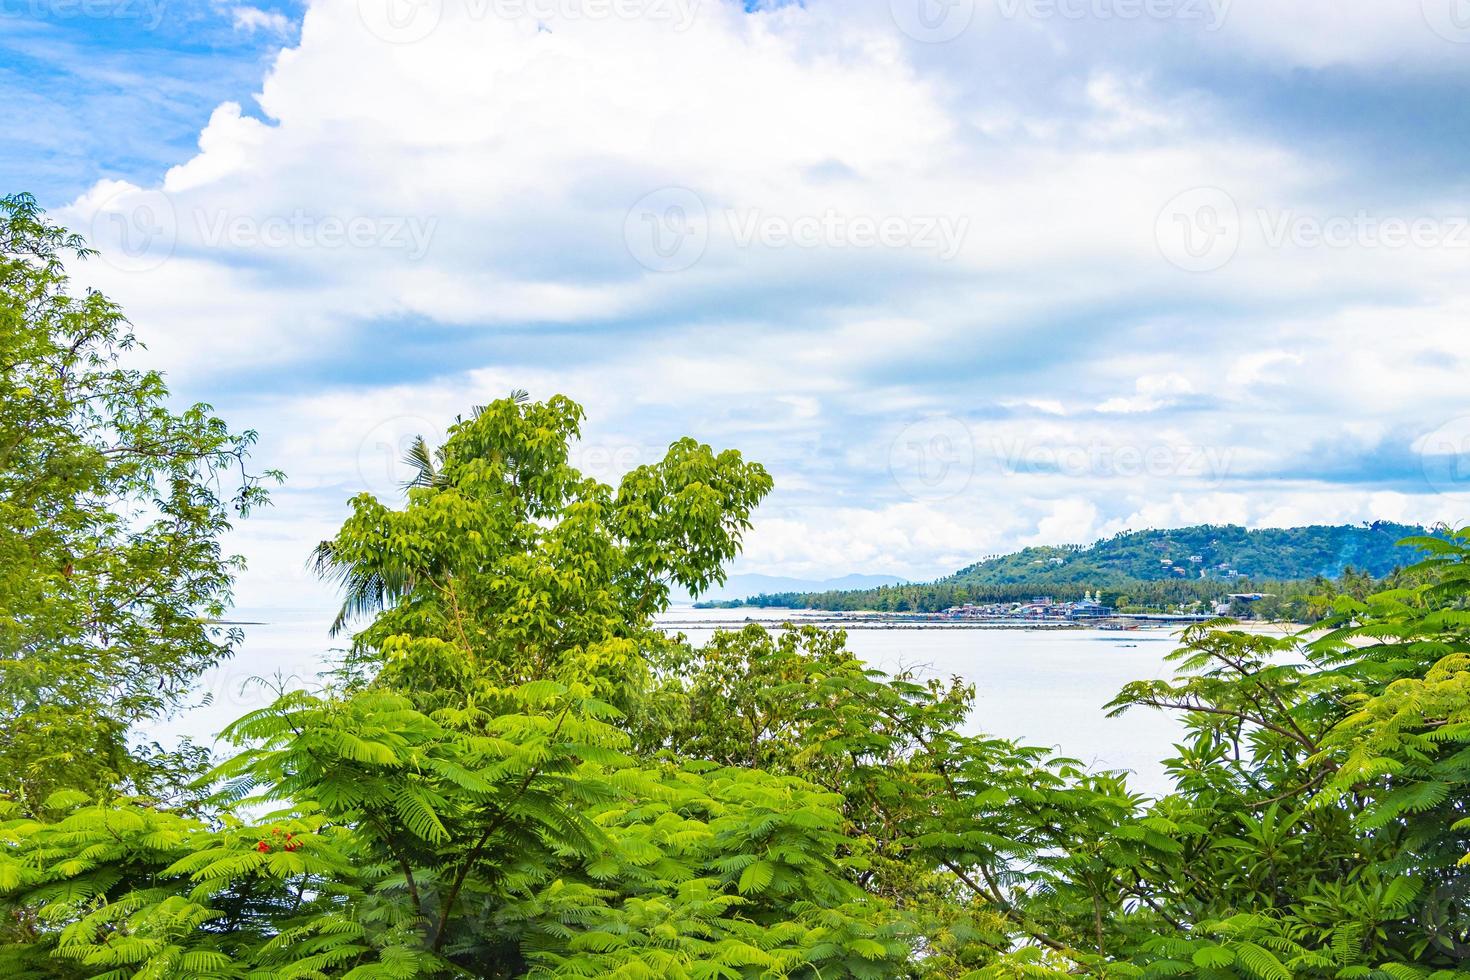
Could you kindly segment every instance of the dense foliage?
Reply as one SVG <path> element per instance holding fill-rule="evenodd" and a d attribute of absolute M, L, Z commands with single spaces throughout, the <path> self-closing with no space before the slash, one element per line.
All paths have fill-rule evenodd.
<path fill-rule="evenodd" d="M 1426 533 L 1424 528 L 1381 521 L 1366 525 L 1320 525 L 1291 528 L 1248 529 L 1232 525 L 1200 525 L 1174 529 L 1156 529 L 1122 532 L 1084 547 L 1033 547 L 1005 556 L 987 559 L 961 570 L 944 580 L 968 584 L 1001 584 L 1027 581 L 1065 584 L 1091 580 L 1108 586 L 1123 581 L 1155 581 L 1180 577 L 1228 579 L 1243 577 L 1266 581 L 1288 581 L 1337 576 L 1352 568 L 1380 578 L 1415 559 L 1413 552 L 1400 545 L 1405 538 Z"/>
<path fill-rule="evenodd" d="M 1128 684 L 1112 708 L 1182 713 L 1190 737 L 1168 748 L 1173 791 L 1155 800 L 1130 791 L 1124 774 L 1090 772 L 1045 750 L 972 732 L 973 688 L 959 680 L 879 674 L 854 659 L 840 631 L 746 627 L 697 647 L 654 628 L 672 588 L 699 590 L 719 581 L 771 480 L 758 465 L 685 439 L 611 488 L 568 466 L 583 413 L 561 396 L 537 403 L 518 395 L 485 405 L 454 425 L 438 453 L 415 447 L 419 475 L 400 502 L 359 495 L 338 535 L 316 547 L 317 566 L 343 583 L 342 628 L 357 628 L 336 679 L 318 690 L 290 690 L 225 731 L 234 751 L 176 799 L 120 772 L 37 798 L 24 786 L 0 799 L 0 968 L 22 978 L 436 978 L 459 977 L 785 978 L 1193 977 L 1457 978 L 1470 949 L 1470 813 L 1470 530 L 1417 540 L 1429 557 L 1399 589 L 1333 597 L 1319 633 L 1280 639 L 1213 624 L 1185 634 L 1175 679 Z M 124 680 L 175 683 L 167 669 L 139 659 Z M 30 670 L 68 672 L 71 660 L 39 656 Z"/>
<path fill-rule="evenodd" d="M 1416 556 L 1399 542 L 1409 537 L 1429 533 L 1423 528 L 1380 521 L 1364 526 L 1340 525 L 1248 530 L 1234 525 L 1203 525 L 1174 529 L 1123 532 L 1088 546 L 1030 547 L 1009 555 L 990 557 L 934 582 L 817 592 L 762 595 L 724 605 L 896 612 L 936 612 L 959 604 L 1022 601 L 1041 594 L 1072 601 L 1089 592 L 1101 592 L 1111 605 L 1142 610 L 1170 610 L 1191 605 L 1205 609 L 1232 593 L 1263 592 L 1275 599 L 1260 608 L 1231 610 L 1261 618 L 1309 621 L 1316 613 L 1310 600 L 1327 590 L 1362 594 L 1362 580 L 1390 578 Z"/>
<path fill-rule="evenodd" d="M 1375 591 L 1416 582 L 1417 573 L 1398 568 L 1382 579 L 1349 568 L 1335 579 L 1319 578 L 1291 581 L 1183 579 L 1117 582 L 1105 587 L 1098 581 L 1040 584 L 1034 582 L 979 584 L 946 579 L 936 582 L 884 586 L 871 589 L 761 595 L 738 601 L 708 603 L 713 606 L 923 613 L 937 612 L 963 604 L 1026 602 L 1041 594 L 1063 601 L 1078 600 L 1091 593 L 1107 606 L 1128 612 L 1168 612 L 1211 613 L 1217 603 L 1230 603 L 1229 613 L 1237 618 L 1312 623 L 1325 614 L 1330 605 L 1325 600 L 1342 593 L 1362 598 Z M 1229 598 L 1241 594 L 1260 594 L 1265 597 L 1254 601 Z"/>
<path fill-rule="evenodd" d="M 219 536 L 227 528 L 231 504 L 241 514 L 266 499 L 259 481 L 243 470 L 254 433 L 234 433 L 204 405 L 171 410 L 160 375 L 127 368 L 119 360 L 135 343 L 120 309 L 98 294 L 70 295 L 62 259 L 68 254 L 87 255 L 81 241 L 46 223 L 29 196 L 0 199 L 0 553 L 0 788 L 28 810 L 59 787 L 93 791 L 127 781 L 150 787 L 177 761 L 127 745 L 127 725 L 177 705 L 202 671 L 226 655 L 239 636 L 207 622 L 227 607 L 236 561 L 220 551 Z"/>

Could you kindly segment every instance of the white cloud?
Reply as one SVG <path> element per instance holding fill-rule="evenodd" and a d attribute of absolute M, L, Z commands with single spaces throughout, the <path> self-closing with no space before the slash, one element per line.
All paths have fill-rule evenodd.
<path fill-rule="evenodd" d="M 1303 354 L 1282 350 L 1266 350 L 1249 353 L 1236 358 L 1226 375 L 1226 381 L 1232 385 L 1246 386 L 1267 382 L 1279 383 L 1292 376 L 1292 367 L 1300 366 L 1304 361 Z"/>
<path fill-rule="evenodd" d="M 583 466 L 609 480 L 686 432 L 766 461 L 779 481 L 741 560 L 743 570 L 819 576 L 875 569 L 924 578 L 1028 541 L 1078 541 L 1128 526 L 1431 515 L 1452 506 L 1422 495 L 1271 478 L 1243 491 L 1240 475 L 1288 470 L 1302 449 L 1343 439 L 1361 451 L 1455 416 L 1464 388 L 1459 342 L 1470 301 L 1461 253 L 1449 248 L 1326 248 L 1268 241 L 1282 215 L 1325 220 L 1371 206 L 1410 216 L 1444 212 L 1445 200 L 1366 202 L 1342 159 L 1311 142 L 1246 130 L 1212 93 L 1170 85 L 1143 56 L 1129 72 L 1090 67 L 1076 24 L 995 21 L 986 10 L 955 47 L 914 45 L 895 30 L 885 3 L 849 11 L 821 1 L 749 15 L 733 0 L 662 8 L 694 18 L 505 18 L 495 4 L 423 4 L 443 17 L 412 44 L 384 41 L 373 0 L 312 0 L 295 46 L 279 52 L 255 106 L 220 105 L 200 134 L 198 152 L 169 170 L 157 188 L 101 181 L 59 216 L 98 238 L 106 257 L 80 271 L 123 304 L 177 385 L 205 392 L 263 434 L 262 453 L 292 475 L 300 534 L 283 508 L 255 548 L 269 574 L 284 575 L 270 551 L 312 539 L 361 485 L 391 494 L 398 443 L 512 387 L 572 394 L 590 410 Z M 1236 0 L 1222 29 L 1188 42 L 1296 64 L 1361 63 L 1446 45 L 1401 10 L 1309 6 L 1343 31 L 1289 34 L 1295 8 Z M 1183 190 L 1221 187 L 1239 214 L 1235 257 L 1207 275 L 1170 264 L 1160 211 Z M 894 442 L 909 424 L 941 416 L 969 432 L 965 478 L 942 500 L 894 474 Z M 699 250 L 685 268 L 677 239 L 670 269 L 646 269 L 652 233 L 695 230 Z M 1020 97 L 1006 85 L 1010 63 L 1037 53 L 1036 70 L 1068 68 L 1067 78 Z M 789 232 L 811 222 L 817 244 L 739 244 L 742 227 L 766 220 Z M 853 220 L 897 221 L 910 247 L 863 243 Z M 912 240 L 946 220 L 963 229 L 948 260 Z M 668 186 L 695 192 L 681 207 L 629 214 L 633 203 Z M 1166 24 L 1112 24 L 1143 52 Z M 281 29 L 271 13 L 239 7 L 241 30 Z"/>
<path fill-rule="evenodd" d="M 1096 531 L 1099 514 L 1096 504 L 1084 499 L 1063 499 L 1055 502 L 1047 515 L 1038 521 L 1035 534 L 1023 540 L 1026 545 L 1039 545 L 1063 543 L 1089 543 L 1097 537 Z"/>
<path fill-rule="evenodd" d="M 1176 404 L 1181 396 L 1192 394 L 1195 390 L 1193 384 L 1185 377 L 1177 372 L 1163 375 L 1152 375 L 1137 378 L 1134 395 L 1110 398 L 1097 406 L 1098 412 L 1127 414 L 1151 412 Z"/>
<path fill-rule="evenodd" d="M 1463 42 L 1470 40 L 1470 34 L 1460 22 L 1456 0 L 1417 0 L 1401 3 L 1343 3 L 1332 0 L 1294 0 L 1290 4 L 1267 0 L 1233 0 L 1218 38 L 1222 41 L 1264 58 L 1286 58 L 1291 64 L 1317 69 L 1338 66 L 1394 65 L 1422 70 L 1453 65 L 1463 57 Z"/>
<path fill-rule="evenodd" d="M 291 21 L 281 13 L 248 6 L 235 6 L 231 11 L 234 29 L 252 33 L 260 31 L 280 37 L 285 37 L 290 33 Z"/>

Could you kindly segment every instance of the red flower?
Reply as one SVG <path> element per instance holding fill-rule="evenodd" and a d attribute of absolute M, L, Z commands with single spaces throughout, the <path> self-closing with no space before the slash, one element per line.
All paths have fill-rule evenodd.
<path fill-rule="evenodd" d="M 256 850 L 261 853 L 266 853 L 270 851 L 270 846 L 266 841 L 262 840 L 257 845 Z"/>

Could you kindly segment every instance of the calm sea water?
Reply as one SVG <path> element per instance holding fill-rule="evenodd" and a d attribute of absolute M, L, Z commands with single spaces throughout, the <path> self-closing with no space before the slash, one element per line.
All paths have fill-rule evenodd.
<path fill-rule="evenodd" d="M 1160 761 L 1170 755 L 1183 730 L 1177 720 L 1160 712 L 1137 709 L 1110 719 L 1102 708 L 1128 680 L 1171 677 L 1165 658 L 1178 647 L 1174 630 L 1133 631 L 988 629 L 896 626 L 889 628 L 849 629 L 846 646 L 871 666 L 890 672 L 907 668 L 940 677 L 960 676 L 976 685 L 977 696 L 970 730 L 1013 738 L 1030 744 L 1057 748 L 1063 754 L 1098 768 L 1131 770 L 1136 788 L 1149 793 L 1164 792 L 1168 786 Z M 700 627 L 678 627 L 695 643 L 706 639 L 717 628 L 738 628 L 749 616 L 775 626 L 781 619 L 775 610 L 709 610 L 675 609 L 663 618 L 667 623 L 701 623 Z"/>
<path fill-rule="evenodd" d="M 1172 630 L 1143 630 L 1123 633 L 1097 630 L 992 630 L 895 626 L 848 630 L 848 648 L 871 665 L 890 672 L 909 667 L 938 677 L 960 676 L 977 685 L 977 698 L 970 729 L 1050 747 L 1095 767 L 1131 770 L 1138 789 L 1156 793 L 1168 788 L 1160 763 L 1183 730 L 1176 720 L 1161 713 L 1136 709 L 1118 718 L 1106 718 L 1103 707 L 1128 680 L 1170 676 L 1165 658 L 1177 645 Z M 213 670 L 201 683 L 211 702 L 151 728 L 145 735 L 166 742 L 182 734 L 208 742 L 222 727 L 245 712 L 270 702 L 273 694 L 255 679 L 278 681 L 288 687 L 310 685 L 338 656 L 326 634 L 327 616 L 315 609 L 295 617 L 276 614 L 268 624 L 248 627 L 246 642 L 237 657 Z M 662 618 L 667 627 L 701 643 L 717 628 L 737 628 L 752 616 L 775 626 L 789 613 L 763 610 L 698 610 L 678 607 Z"/>

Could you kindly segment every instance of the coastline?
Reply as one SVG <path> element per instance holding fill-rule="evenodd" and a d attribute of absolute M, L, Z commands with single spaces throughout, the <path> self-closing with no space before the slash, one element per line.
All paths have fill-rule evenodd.
<path fill-rule="evenodd" d="M 1211 621 L 1219 617 L 1158 614 L 1126 615 L 1085 619 L 1048 620 L 996 618 L 990 619 L 942 619 L 932 614 L 868 611 L 764 608 L 760 607 L 685 607 L 672 608 L 660 617 L 659 626 L 666 628 L 737 628 L 752 623 L 768 626 L 808 625 L 849 630 L 1010 630 L 1044 632 L 1091 630 L 1115 631 L 1120 633 L 1176 631 L 1186 626 Z M 1310 624 L 1281 621 L 1238 621 L 1231 626 L 1253 632 L 1277 632 L 1288 635 L 1307 629 Z M 725 612 L 726 616 L 708 614 Z"/>

